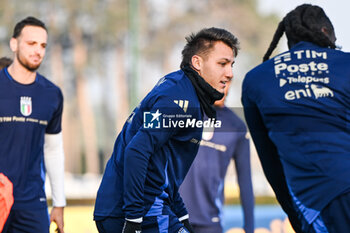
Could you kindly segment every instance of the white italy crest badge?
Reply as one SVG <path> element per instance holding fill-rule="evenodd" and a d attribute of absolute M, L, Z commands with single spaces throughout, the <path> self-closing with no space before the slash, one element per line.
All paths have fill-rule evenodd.
<path fill-rule="evenodd" d="M 28 97 L 22 96 L 20 100 L 20 110 L 22 114 L 22 115 L 27 116 L 29 116 L 32 112 L 32 104 L 31 97 Z"/>

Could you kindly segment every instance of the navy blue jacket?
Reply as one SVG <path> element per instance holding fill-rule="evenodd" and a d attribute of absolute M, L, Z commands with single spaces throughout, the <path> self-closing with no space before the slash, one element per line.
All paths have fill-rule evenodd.
<path fill-rule="evenodd" d="M 246 119 L 259 155 L 264 171 L 282 206 L 289 214 L 294 215 L 293 208 L 303 215 L 308 223 L 313 222 L 320 212 L 328 203 L 339 195 L 350 190 L 350 137 L 348 112 L 350 108 L 350 54 L 338 50 L 323 48 L 308 42 L 300 42 L 291 49 L 261 64 L 249 72 L 244 79 L 242 97 Z"/>
<path fill-rule="evenodd" d="M 197 152 L 203 129 L 193 122 L 202 121 L 202 114 L 195 90 L 190 80 L 185 75 L 181 70 L 164 76 L 148 95 L 143 99 L 141 103 L 133 112 L 125 124 L 115 143 L 113 154 L 107 164 L 105 171 L 97 196 L 94 214 L 96 220 L 104 216 L 125 217 L 129 219 L 135 219 L 145 216 L 154 216 L 161 215 L 166 204 L 179 218 L 187 214 L 178 190 Z"/>

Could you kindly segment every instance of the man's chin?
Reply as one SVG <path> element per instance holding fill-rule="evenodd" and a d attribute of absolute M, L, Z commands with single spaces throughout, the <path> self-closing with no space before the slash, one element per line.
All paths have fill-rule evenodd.
<path fill-rule="evenodd" d="M 22 62 L 19 58 L 19 63 L 25 68 L 29 71 L 34 72 L 40 67 L 41 63 L 33 64 L 34 63 Z"/>
<path fill-rule="evenodd" d="M 32 72 L 36 71 L 40 66 L 40 64 L 38 65 L 30 65 L 26 66 L 27 69 Z"/>

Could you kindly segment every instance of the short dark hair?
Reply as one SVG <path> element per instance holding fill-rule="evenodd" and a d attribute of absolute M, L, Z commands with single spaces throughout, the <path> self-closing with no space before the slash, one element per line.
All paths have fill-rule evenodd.
<path fill-rule="evenodd" d="M 334 28 L 330 20 L 327 16 L 322 8 L 318 6 L 309 4 L 304 4 L 297 7 L 286 15 L 283 19 L 279 24 L 268 49 L 263 58 L 263 62 L 264 61 L 268 60 L 273 51 L 276 47 L 284 32 L 286 35 L 288 40 L 288 44 L 289 48 L 294 44 L 303 41 L 311 42 L 320 46 L 325 47 L 336 48 L 336 44 L 332 41 L 321 31 L 322 27 L 325 27 L 334 33 Z"/>
<path fill-rule="evenodd" d="M 12 37 L 15 38 L 19 37 L 22 31 L 25 26 L 37 26 L 42 28 L 46 30 L 47 32 L 47 29 L 44 23 L 38 19 L 34 17 L 30 16 L 26 18 L 17 23 L 15 26 Z"/>
<path fill-rule="evenodd" d="M 13 62 L 11 58 L 5 57 L 1 57 L 0 60 L 0 69 L 2 69 L 8 66 Z"/>
<path fill-rule="evenodd" d="M 182 51 L 182 60 L 180 68 L 184 68 L 187 65 L 191 65 L 191 60 L 194 55 L 206 54 L 210 51 L 216 42 L 221 41 L 230 47 L 234 52 L 234 56 L 237 56 L 239 48 L 239 43 L 237 38 L 231 33 L 224 29 L 212 27 L 213 28 L 205 28 L 201 30 L 196 34 L 192 34 L 187 37 L 186 38 L 187 43 Z"/>

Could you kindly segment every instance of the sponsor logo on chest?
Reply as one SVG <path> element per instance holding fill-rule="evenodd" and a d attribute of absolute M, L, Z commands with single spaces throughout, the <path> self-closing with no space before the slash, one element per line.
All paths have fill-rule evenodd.
<path fill-rule="evenodd" d="M 31 115 L 32 111 L 32 102 L 31 97 L 23 96 L 21 96 L 20 101 L 20 111 L 23 116 L 27 116 Z"/>

